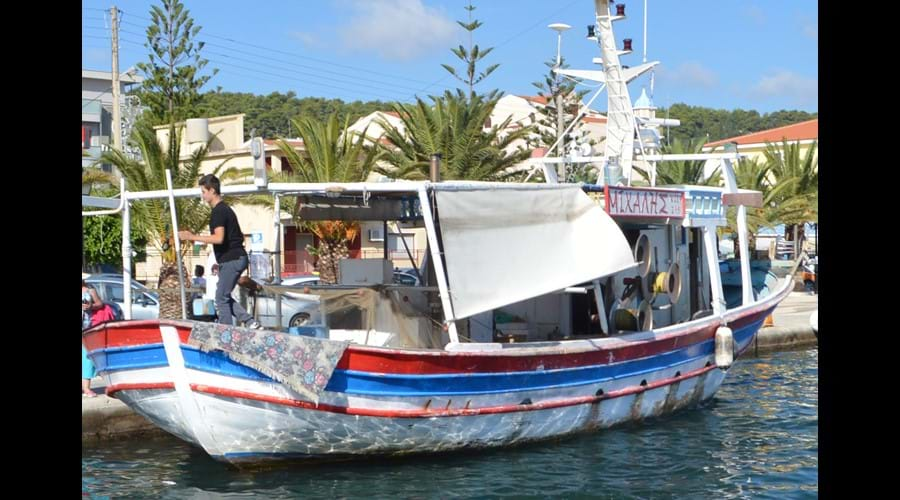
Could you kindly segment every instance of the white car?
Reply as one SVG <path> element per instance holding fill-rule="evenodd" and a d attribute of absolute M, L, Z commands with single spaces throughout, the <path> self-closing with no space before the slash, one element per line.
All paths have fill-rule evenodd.
<path fill-rule="evenodd" d="M 159 317 L 159 297 L 158 293 L 133 280 L 131 284 L 132 292 L 132 319 L 138 320 L 143 319 L 155 319 Z M 123 278 L 121 274 L 95 274 L 86 279 L 86 283 L 95 288 L 102 301 L 114 303 L 124 311 L 124 301 Z"/>
<path fill-rule="evenodd" d="M 321 322 L 321 314 L 318 301 L 289 297 L 283 294 L 281 306 L 281 327 L 303 326 L 309 324 L 317 324 Z M 267 294 L 263 291 L 257 294 L 255 311 L 250 312 L 264 327 L 276 327 L 276 301 L 274 296 Z M 319 284 L 319 278 L 315 276 L 300 276 L 283 279 L 280 286 L 295 287 L 300 294 L 304 286 L 314 286 Z M 411 286 L 419 286 L 419 281 L 415 274 L 401 271 L 393 271 L 393 283 Z"/>
<path fill-rule="evenodd" d="M 301 326 L 311 323 L 319 323 L 321 318 L 318 301 L 298 299 L 283 295 L 281 302 L 281 327 Z M 272 328 L 276 327 L 276 301 L 274 296 L 263 291 L 257 293 L 255 311 L 250 311 L 259 322 L 265 327 Z M 296 287 L 301 294 L 303 286 L 311 286 L 319 284 L 319 278 L 315 276 L 300 276 L 282 280 L 281 286 Z"/>

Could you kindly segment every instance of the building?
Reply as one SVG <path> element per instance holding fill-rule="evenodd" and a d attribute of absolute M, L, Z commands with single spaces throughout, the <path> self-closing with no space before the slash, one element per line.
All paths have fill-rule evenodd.
<path fill-rule="evenodd" d="M 202 173 L 251 170 L 254 162 L 250 152 L 250 140 L 244 135 L 244 113 L 203 119 L 194 119 L 175 124 L 181 140 L 181 161 L 187 160 L 192 152 L 211 139 L 208 155 L 199 168 Z M 351 258 L 373 258 L 382 256 L 387 244 L 389 257 L 396 267 L 417 266 L 424 255 L 426 239 L 423 231 L 391 226 L 385 239 L 383 224 L 378 223 L 362 223 L 360 236 L 350 244 Z M 307 245 L 316 245 L 317 239 L 292 217 L 290 208 L 283 201 L 279 227 L 284 249 L 281 259 L 283 276 L 312 274 L 315 270 L 313 257 L 306 251 Z M 237 216 L 245 236 L 245 248 L 249 251 L 260 247 L 270 256 L 275 251 L 276 231 L 274 211 L 270 206 L 229 202 Z M 294 170 L 275 140 L 264 140 L 265 159 L 269 176 L 280 173 L 290 174 Z M 161 262 L 160 254 L 149 247 L 146 261 L 137 263 L 135 275 L 136 279 L 150 283 L 156 283 Z M 197 264 L 206 266 L 211 246 L 197 243 L 182 262 L 190 273 Z M 158 138 L 163 145 L 168 142 L 169 126 L 154 127 Z M 302 140 L 290 139 L 286 142 L 302 154 L 304 150 Z M 410 264 L 406 248 L 412 253 L 415 264 Z M 252 183 L 252 175 L 239 182 Z M 377 182 L 380 176 L 376 174 L 368 181 Z M 255 235 L 258 239 L 256 245 L 250 242 Z"/>
<path fill-rule="evenodd" d="M 805 156 L 811 145 L 818 140 L 818 118 L 793 124 L 711 142 L 704 145 L 702 152 L 722 151 L 725 144 L 730 143 L 736 143 L 738 152 L 748 155 L 748 159 L 755 159 L 761 162 L 765 159 L 764 153 L 768 142 L 777 146 L 785 140 L 790 143 L 799 143 L 801 157 Z M 720 160 L 709 160 L 706 165 L 704 171 L 707 176 L 720 166 Z M 813 155 L 817 159 L 818 149 Z"/>
<path fill-rule="evenodd" d="M 210 173 L 219 168 L 221 172 L 231 169 L 251 169 L 253 165 L 249 139 L 244 134 L 244 114 L 238 114 L 204 119 L 196 119 L 176 124 L 181 138 L 181 159 L 186 160 L 194 150 L 211 139 L 208 155 L 200 168 L 201 173 Z M 389 258 L 397 268 L 418 267 L 425 255 L 427 241 L 424 229 L 392 224 L 385 228 L 381 222 L 362 222 L 360 236 L 350 244 L 351 258 L 378 258 L 384 255 L 386 246 Z M 307 246 L 314 246 L 317 242 L 315 237 L 294 220 L 288 208 L 283 205 L 279 219 L 284 251 L 281 257 L 283 275 L 310 274 L 314 271 L 314 260 L 306 250 Z M 230 203 L 236 212 L 246 239 L 245 248 L 251 249 L 250 239 L 256 235 L 265 251 L 274 252 L 276 231 L 273 209 L 267 206 Z M 546 105 L 546 99 L 539 96 L 523 96 L 507 95 L 500 99 L 490 118 L 484 125 L 485 130 L 511 116 L 509 128 L 514 129 L 536 123 L 541 108 Z M 365 130 L 370 141 L 385 142 L 382 121 L 402 130 L 404 124 L 395 111 L 376 111 L 356 121 L 348 128 L 348 132 L 358 134 Z M 264 140 L 266 164 L 270 174 L 291 173 L 293 169 L 274 140 Z M 136 265 L 136 278 L 149 283 L 156 283 L 161 262 L 159 254 L 148 248 L 147 261 Z M 601 141 L 605 133 L 606 118 L 590 109 L 583 119 L 583 127 L 589 137 L 597 142 Z M 190 272 L 196 264 L 206 265 L 209 249 L 207 245 L 196 245 L 183 262 Z M 156 131 L 158 139 L 164 144 L 168 141 L 169 126 L 157 126 Z M 296 139 L 287 142 L 302 154 L 304 147 L 302 140 Z M 383 176 L 374 172 L 367 181 L 372 182 L 389 181 Z M 517 141 L 511 148 L 526 147 L 525 141 Z"/>
<path fill-rule="evenodd" d="M 82 69 L 82 150 L 88 155 L 82 157 L 82 166 L 90 166 L 100 155 L 105 146 L 114 142 L 111 137 L 112 123 L 113 93 L 112 73 L 108 72 Z M 135 74 L 135 70 L 131 69 L 120 76 L 119 81 L 122 100 L 120 104 L 120 113 L 124 116 L 137 113 L 139 105 L 133 98 L 124 97 L 128 91 L 132 90 L 135 84 L 140 84 L 144 79 Z M 103 165 L 104 170 L 111 171 L 110 165 Z"/>

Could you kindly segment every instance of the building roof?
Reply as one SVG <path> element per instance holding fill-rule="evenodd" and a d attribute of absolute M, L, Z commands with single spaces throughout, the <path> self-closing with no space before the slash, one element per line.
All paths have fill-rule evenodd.
<path fill-rule="evenodd" d="M 533 158 L 541 158 L 547 155 L 547 148 L 534 148 L 531 153 L 530 157 Z"/>
<path fill-rule="evenodd" d="M 112 73 L 110 72 L 92 70 L 82 69 L 82 78 L 101 80 L 112 82 Z M 124 84 L 137 83 L 143 82 L 144 78 L 129 70 L 129 71 L 120 74 L 120 83 Z"/>
<path fill-rule="evenodd" d="M 216 116 L 217 117 L 201 117 L 199 116 L 191 118 L 193 119 L 205 119 L 211 124 L 231 121 L 238 117 L 244 118 L 245 113 L 236 113 L 236 114 Z M 154 130 L 163 130 L 169 128 L 170 124 L 164 124 L 162 125 L 158 125 L 153 127 Z M 185 127 L 187 122 L 183 120 L 175 123 L 175 127 Z"/>
<path fill-rule="evenodd" d="M 301 148 L 304 144 L 302 139 L 285 139 L 284 141 L 289 145 L 295 148 Z M 270 146 L 277 146 L 280 140 L 277 139 L 264 139 L 263 141 L 265 145 Z M 244 143 L 249 146 L 249 141 Z"/>
<path fill-rule="evenodd" d="M 548 101 L 547 97 L 543 96 L 535 96 L 519 95 L 519 97 L 527 101 L 537 103 L 542 105 L 546 105 Z"/>
<path fill-rule="evenodd" d="M 703 147 L 712 147 L 722 145 L 731 142 L 735 142 L 738 144 L 755 144 L 769 142 L 779 142 L 785 139 L 788 141 L 797 141 L 818 139 L 818 118 L 790 125 L 775 128 L 713 142 L 708 143 Z"/>

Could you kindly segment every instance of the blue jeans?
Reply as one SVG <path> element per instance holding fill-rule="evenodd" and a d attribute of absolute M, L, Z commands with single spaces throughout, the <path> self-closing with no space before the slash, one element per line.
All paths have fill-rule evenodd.
<path fill-rule="evenodd" d="M 247 269 L 249 261 L 247 256 L 243 256 L 235 260 L 219 263 L 219 270 L 218 279 L 215 297 L 216 308 L 218 316 L 218 323 L 221 324 L 233 325 L 233 317 L 235 317 L 240 321 L 246 323 L 254 319 L 239 303 L 235 301 L 231 294 L 238 281 L 241 274 Z"/>

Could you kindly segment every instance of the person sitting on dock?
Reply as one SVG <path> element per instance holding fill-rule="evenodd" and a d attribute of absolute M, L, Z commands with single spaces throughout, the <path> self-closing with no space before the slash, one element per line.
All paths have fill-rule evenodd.
<path fill-rule="evenodd" d="M 86 273 L 82 273 L 82 329 L 84 330 L 91 327 L 93 312 L 100 309 L 104 306 L 95 289 L 89 285 L 85 281 L 90 275 Z M 82 347 L 82 389 L 83 397 L 96 397 L 97 395 L 90 387 L 90 383 L 95 374 L 95 368 L 92 362 L 87 356 L 87 352 L 83 344 Z"/>

